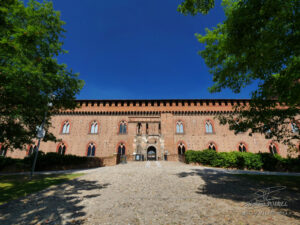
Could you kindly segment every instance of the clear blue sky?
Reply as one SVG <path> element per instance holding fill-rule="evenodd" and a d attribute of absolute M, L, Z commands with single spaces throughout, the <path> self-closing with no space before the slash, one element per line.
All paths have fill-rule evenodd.
<path fill-rule="evenodd" d="M 239 94 L 234 94 L 229 90 L 225 90 L 220 93 L 212 94 L 208 92 L 207 88 L 212 85 L 212 76 L 208 71 L 203 59 L 196 52 L 204 47 L 196 40 L 194 33 L 204 34 L 205 27 L 211 28 L 224 19 L 224 14 L 219 0 L 217 0 L 216 6 L 208 15 L 184 16 L 177 12 L 177 6 L 182 0 L 153 0 L 149 1 L 137 0 L 117 0 L 111 1 L 89 0 L 53 0 L 54 8 L 60 11 L 62 20 L 66 22 L 65 29 L 67 30 L 64 47 L 69 53 L 60 57 L 58 61 L 66 63 L 75 72 L 80 72 L 80 78 L 85 80 L 85 85 L 77 99 L 155 99 L 178 98 L 182 99 L 189 98 L 249 98 L 251 87 L 245 89 Z"/>

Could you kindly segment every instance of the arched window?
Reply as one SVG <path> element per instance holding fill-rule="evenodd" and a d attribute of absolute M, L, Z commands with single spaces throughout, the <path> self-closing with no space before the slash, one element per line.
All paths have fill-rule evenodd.
<path fill-rule="evenodd" d="M 93 134 L 97 134 L 98 132 L 98 125 L 97 121 L 93 121 L 91 124 L 91 128 L 90 133 Z"/>
<path fill-rule="evenodd" d="M 176 126 L 176 133 L 184 133 L 183 125 L 182 121 L 177 121 Z"/>
<path fill-rule="evenodd" d="M 125 145 L 123 143 L 119 143 L 121 144 L 118 146 L 118 154 L 121 155 L 125 155 Z"/>
<path fill-rule="evenodd" d="M 210 120 L 207 120 L 205 124 L 206 133 L 213 133 L 213 128 Z"/>
<path fill-rule="evenodd" d="M 95 156 L 95 152 L 96 148 L 94 143 L 90 143 L 88 147 L 87 154 L 88 157 L 92 157 Z"/>
<path fill-rule="evenodd" d="M 29 156 L 33 154 L 33 152 L 34 154 L 37 149 L 37 146 L 35 145 L 30 145 L 28 152 L 28 154 Z"/>
<path fill-rule="evenodd" d="M 216 151 L 216 145 L 212 142 L 210 142 L 208 146 L 208 149 Z"/>
<path fill-rule="evenodd" d="M 1 144 L 0 147 L 0 157 L 3 156 L 1 157 L 5 157 L 7 152 L 7 149 L 2 146 Z"/>
<path fill-rule="evenodd" d="M 65 134 L 69 134 L 70 126 L 70 125 L 69 121 L 65 121 L 62 128 L 62 133 Z"/>
<path fill-rule="evenodd" d="M 238 148 L 240 152 L 246 152 L 247 150 L 245 144 L 241 142 L 242 143 L 240 143 Z"/>
<path fill-rule="evenodd" d="M 127 132 L 127 125 L 125 121 L 121 121 L 119 127 L 119 133 L 122 134 L 126 134 Z"/>
<path fill-rule="evenodd" d="M 278 153 L 278 150 L 276 146 L 272 141 L 269 146 L 269 150 L 272 155 L 273 153 L 273 155 Z"/>
<path fill-rule="evenodd" d="M 184 155 L 185 153 L 185 149 L 186 151 L 184 143 L 182 142 L 181 141 L 178 145 L 178 155 Z"/>
<path fill-rule="evenodd" d="M 142 123 L 138 123 L 137 126 L 137 134 L 140 135 L 142 134 Z"/>
<path fill-rule="evenodd" d="M 61 143 L 58 148 L 58 154 L 63 155 L 65 155 L 66 147 L 64 143 Z"/>
<path fill-rule="evenodd" d="M 291 124 L 292 132 L 295 133 L 299 132 L 299 128 L 295 122 L 294 122 L 292 123 Z"/>

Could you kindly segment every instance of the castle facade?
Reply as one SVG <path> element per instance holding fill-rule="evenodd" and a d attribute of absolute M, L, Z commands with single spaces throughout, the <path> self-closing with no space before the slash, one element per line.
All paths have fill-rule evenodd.
<path fill-rule="evenodd" d="M 224 99 L 214 100 L 197 99 L 193 100 L 77 100 L 80 107 L 72 111 L 64 111 L 52 117 L 52 123 L 51 132 L 62 141 L 58 143 L 50 142 L 41 142 L 40 150 L 44 152 L 57 152 L 61 154 L 72 154 L 80 156 L 102 157 L 106 165 L 113 165 L 119 162 L 119 156 L 126 156 L 127 160 L 166 160 L 175 161 L 180 160 L 186 150 L 195 150 L 212 149 L 218 152 L 243 151 L 256 153 L 261 152 L 279 153 L 282 157 L 287 157 L 287 147 L 267 139 L 262 134 L 254 134 L 250 136 L 246 133 L 235 134 L 227 125 L 220 125 L 216 115 L 232 113 L 232 106 L 237 104 L 244 105 L 249 104 L 249 100 Z M 20 158 L 32 153 L 36 145 L 30 145 L 26 151 L 7 152 L 7 156 Z"/>

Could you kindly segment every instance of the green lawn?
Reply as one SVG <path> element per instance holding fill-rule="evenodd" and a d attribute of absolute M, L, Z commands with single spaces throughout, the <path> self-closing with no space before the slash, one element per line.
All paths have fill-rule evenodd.
<path fill-rule="evenodd" d="M 59 184 L 68 180 L 71 180 L 84 174 L 76 173 L 78 174 L 63 174 L 41 175 L 37 175 L 31 180 L 29 179 L 29 175 L 0 175 L 0 205 L 5 203 L 13 199 L 16 199 L 20 197 L 23 197 L 31 193 L 39 191 L 53 185 Z"/>
<path fill-rule="evenodd" d="M 263 185 L 285 186 L 289 189 L 293 191 L 300 192 L 300 176 L 296 176 L 272 175 L 266 175 L 246 174 L 235 174 L 235 176 L 242 177 L 258 182 Z"/>

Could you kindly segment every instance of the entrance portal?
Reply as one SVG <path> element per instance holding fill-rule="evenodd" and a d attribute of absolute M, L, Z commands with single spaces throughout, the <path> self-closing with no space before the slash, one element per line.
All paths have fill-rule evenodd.
<path fill-rule="evenodd" d="M 147 150 L 147 160 L 156 160 L 156 148 L 152 146 L 150 146 Z"/>

